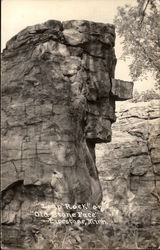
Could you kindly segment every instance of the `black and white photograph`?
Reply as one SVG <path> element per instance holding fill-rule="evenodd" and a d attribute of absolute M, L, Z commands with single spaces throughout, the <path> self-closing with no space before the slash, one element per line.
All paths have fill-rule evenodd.
<path fill-rule="evenodd" d="M 1 23 L 1 249 L 6 250 L 100 249 L 112 250 L 117 249 L 160 249 L 160 0 L 1 0 Z"/>

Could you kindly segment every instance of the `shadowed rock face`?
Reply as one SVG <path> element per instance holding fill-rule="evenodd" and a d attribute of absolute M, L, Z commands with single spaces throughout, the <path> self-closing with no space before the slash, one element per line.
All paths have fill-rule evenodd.
<path fill-rule="evenodd" d="M 9 40 L 3 53 L 2 74 L 3 83 L 2 88 L 2 135 L 3 149 L 2 164 L 2 184 L 4 192 L 4 225 L 21 223 L 27 221 L 27 209 L 32 210 L 33 202 L 51 201 L 55 203 L 86 203 L 99 204 L 102 199 L 102 193 L 95 162 L 95 144 L 98 143 L 111 141 L 111 124 L 116 121 L 115 112 L 115 101 L 132 98 L 133 83 L 114 79 L 114 73 L 116 62 L 114 47 L 115 39 L 115 29 L 113 25 L 83 21 L 70 21 L 62 22 L 51 20 L 45 23 L 28 27 Z M 11 210 L 15 213 L 10 216 Z"/>

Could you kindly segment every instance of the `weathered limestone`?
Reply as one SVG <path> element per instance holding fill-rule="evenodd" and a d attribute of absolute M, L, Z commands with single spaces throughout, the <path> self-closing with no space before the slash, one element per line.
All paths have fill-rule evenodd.
<path fill-rule="evenodd" d="M 96 161 L 102 186 L 104 197 L 108 197 L 103 200 L 103 206 L 108 212 L 106 216 L 112 215 L 115 222 L 121 227 L 122 233 L 129 228 L 133 230 L 133 233 L 127 248 L 128 248 L 136 241 L 139 248 L 147 249 L 151 247 L 159 248 L 160 230 L 159 231 L 160 219 L 159 207 L 160 203 L 160 153 L 160 140 L 159 136 L 160 128 L 160 114 L 159 110 L 160 106 L 160 100 L 154 100 L 147 102 L 132 103 L 128 101 L 118 105 L 117 114 L 117 120 L 112 129 L 112 141 L 106 145 L 105 144 L 97 145 L 96 150 Z M 130 221 L 129 225 L 125 224 L 126 219 Z"/>
<path fill-rule="evenodd" d="M 111 124 L 116 121 L 115 112 L 115 100 L 127 99 L 132 97 L 133 83 L 120 82 L 113 79 L 116 62 L 114 49 L 115 37 L 115 30 L 113 25 L 83 21 L 70 21 L 62 22 L 51 20 L 42 24 L 28 27 L 9 40 L 3 53 L 2 76 L 3 80 L 2 91 L 2 143 L 2 188 L 4 192 L 4 211 L 3 222 L 5 228 L 12 223 L 18 227 L 21 223 L 22 232 L 31 218 L 27 217 L 26 205 L 29 211 L 33 210 L 34 202 L 52 201 L 54 203 L 84 203 L 99 204 L 103 198 L 95 161 L 95 144 L 111 141 Z M 10 217 L 12 211 L 16 212 Z"/>

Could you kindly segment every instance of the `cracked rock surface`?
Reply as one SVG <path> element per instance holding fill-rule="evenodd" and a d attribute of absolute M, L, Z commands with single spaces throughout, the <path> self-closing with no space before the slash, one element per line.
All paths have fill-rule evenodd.
<path fill-rule="evenodd" d="M 102 144 L 96 146 L 96 163 L 98 168 L 104 196 L 103 205 L 108 214 L 112 214 L 113 219 L 115 223 L 123 224 L 126 217 L 130 218 L 130 228 L 134 225 L 138 234 L 137 243 L 139 247 L 144 248 L 150 246 L 154 247 L 159 245 L 160 219 L 160 153 L 160 113 L 159 109 L 160 105 L 160 100 L 151 100 L 153 101 L 133 103 L 128 101 L 121 103 L 117 108 L 116 117 L 117 115 L 117 120 L 112 129 L 112 141 L 106 145 Z"/>
<path fill-rule="evenodd" d="M 115 39 L 115 29 L 113 25 L 86 21 L 68 21 L 62 22 L 50 20 L 45 23 L 27 27 L 12 38 L 7 44 L 2 56 L 2 141 L 2 179 L 3 201 L 3 219 L 4 231 L 6 236 L 5 243 L 29 247 L 34 245 L 28 240 L 31 229 L 27 229 L 29 225 L 36 225 L 35 219 L 31 214 L 34 209 L 35 202 L 70 203 L 84 203 L 99 204 L 102 199 L 102 192 L 95 161 L 95 143 L 111 142 L 111 124 L 116 121 L 115 110 L 115 101 L 128 99 L 132 98 L 133 83 L 114 79 L 114 74 L 116 63 L 116 58 L 114 49 Z M 138 170 L 133 165 L 133 172 Z M 19 236 L 21 240 L 15 240 Z"/>

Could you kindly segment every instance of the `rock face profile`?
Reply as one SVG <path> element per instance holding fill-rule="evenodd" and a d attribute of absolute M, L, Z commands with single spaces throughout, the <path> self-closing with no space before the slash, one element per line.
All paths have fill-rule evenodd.
<path fill-rule="evenodd" d="M 64 203 L 69 204 L 100 204 L 102 200 L 102 193 L 95 161 L 95 143 L 111 142 L 111 124 L 116 121 L 115 112 L 115 100 L 126 100 L 132 98 L 133 83 L 114 79 L 114 74 L 116 63 L 116 58 L 114 49 L 115 39 L 115 29 L 113 25 L 86 21 L 68 21 L 62 22 L 51 20 L 41 24 L 27 27 L 8 41 L 2 57 L 2 164 L 3 218 L 2 219 L 4 234 L 3 240 L 4 244 L 24 246 L 28 247 L 33 244 L 28 242 L 29 234 L 34 231 L 33 226 L 42 223 L 36 221 L 32 213 L 35 207 L 35 203 L 39 204 L 49 202 L 56 204 Z M 32 230 L 28 228 L 32 224 Z"/>

